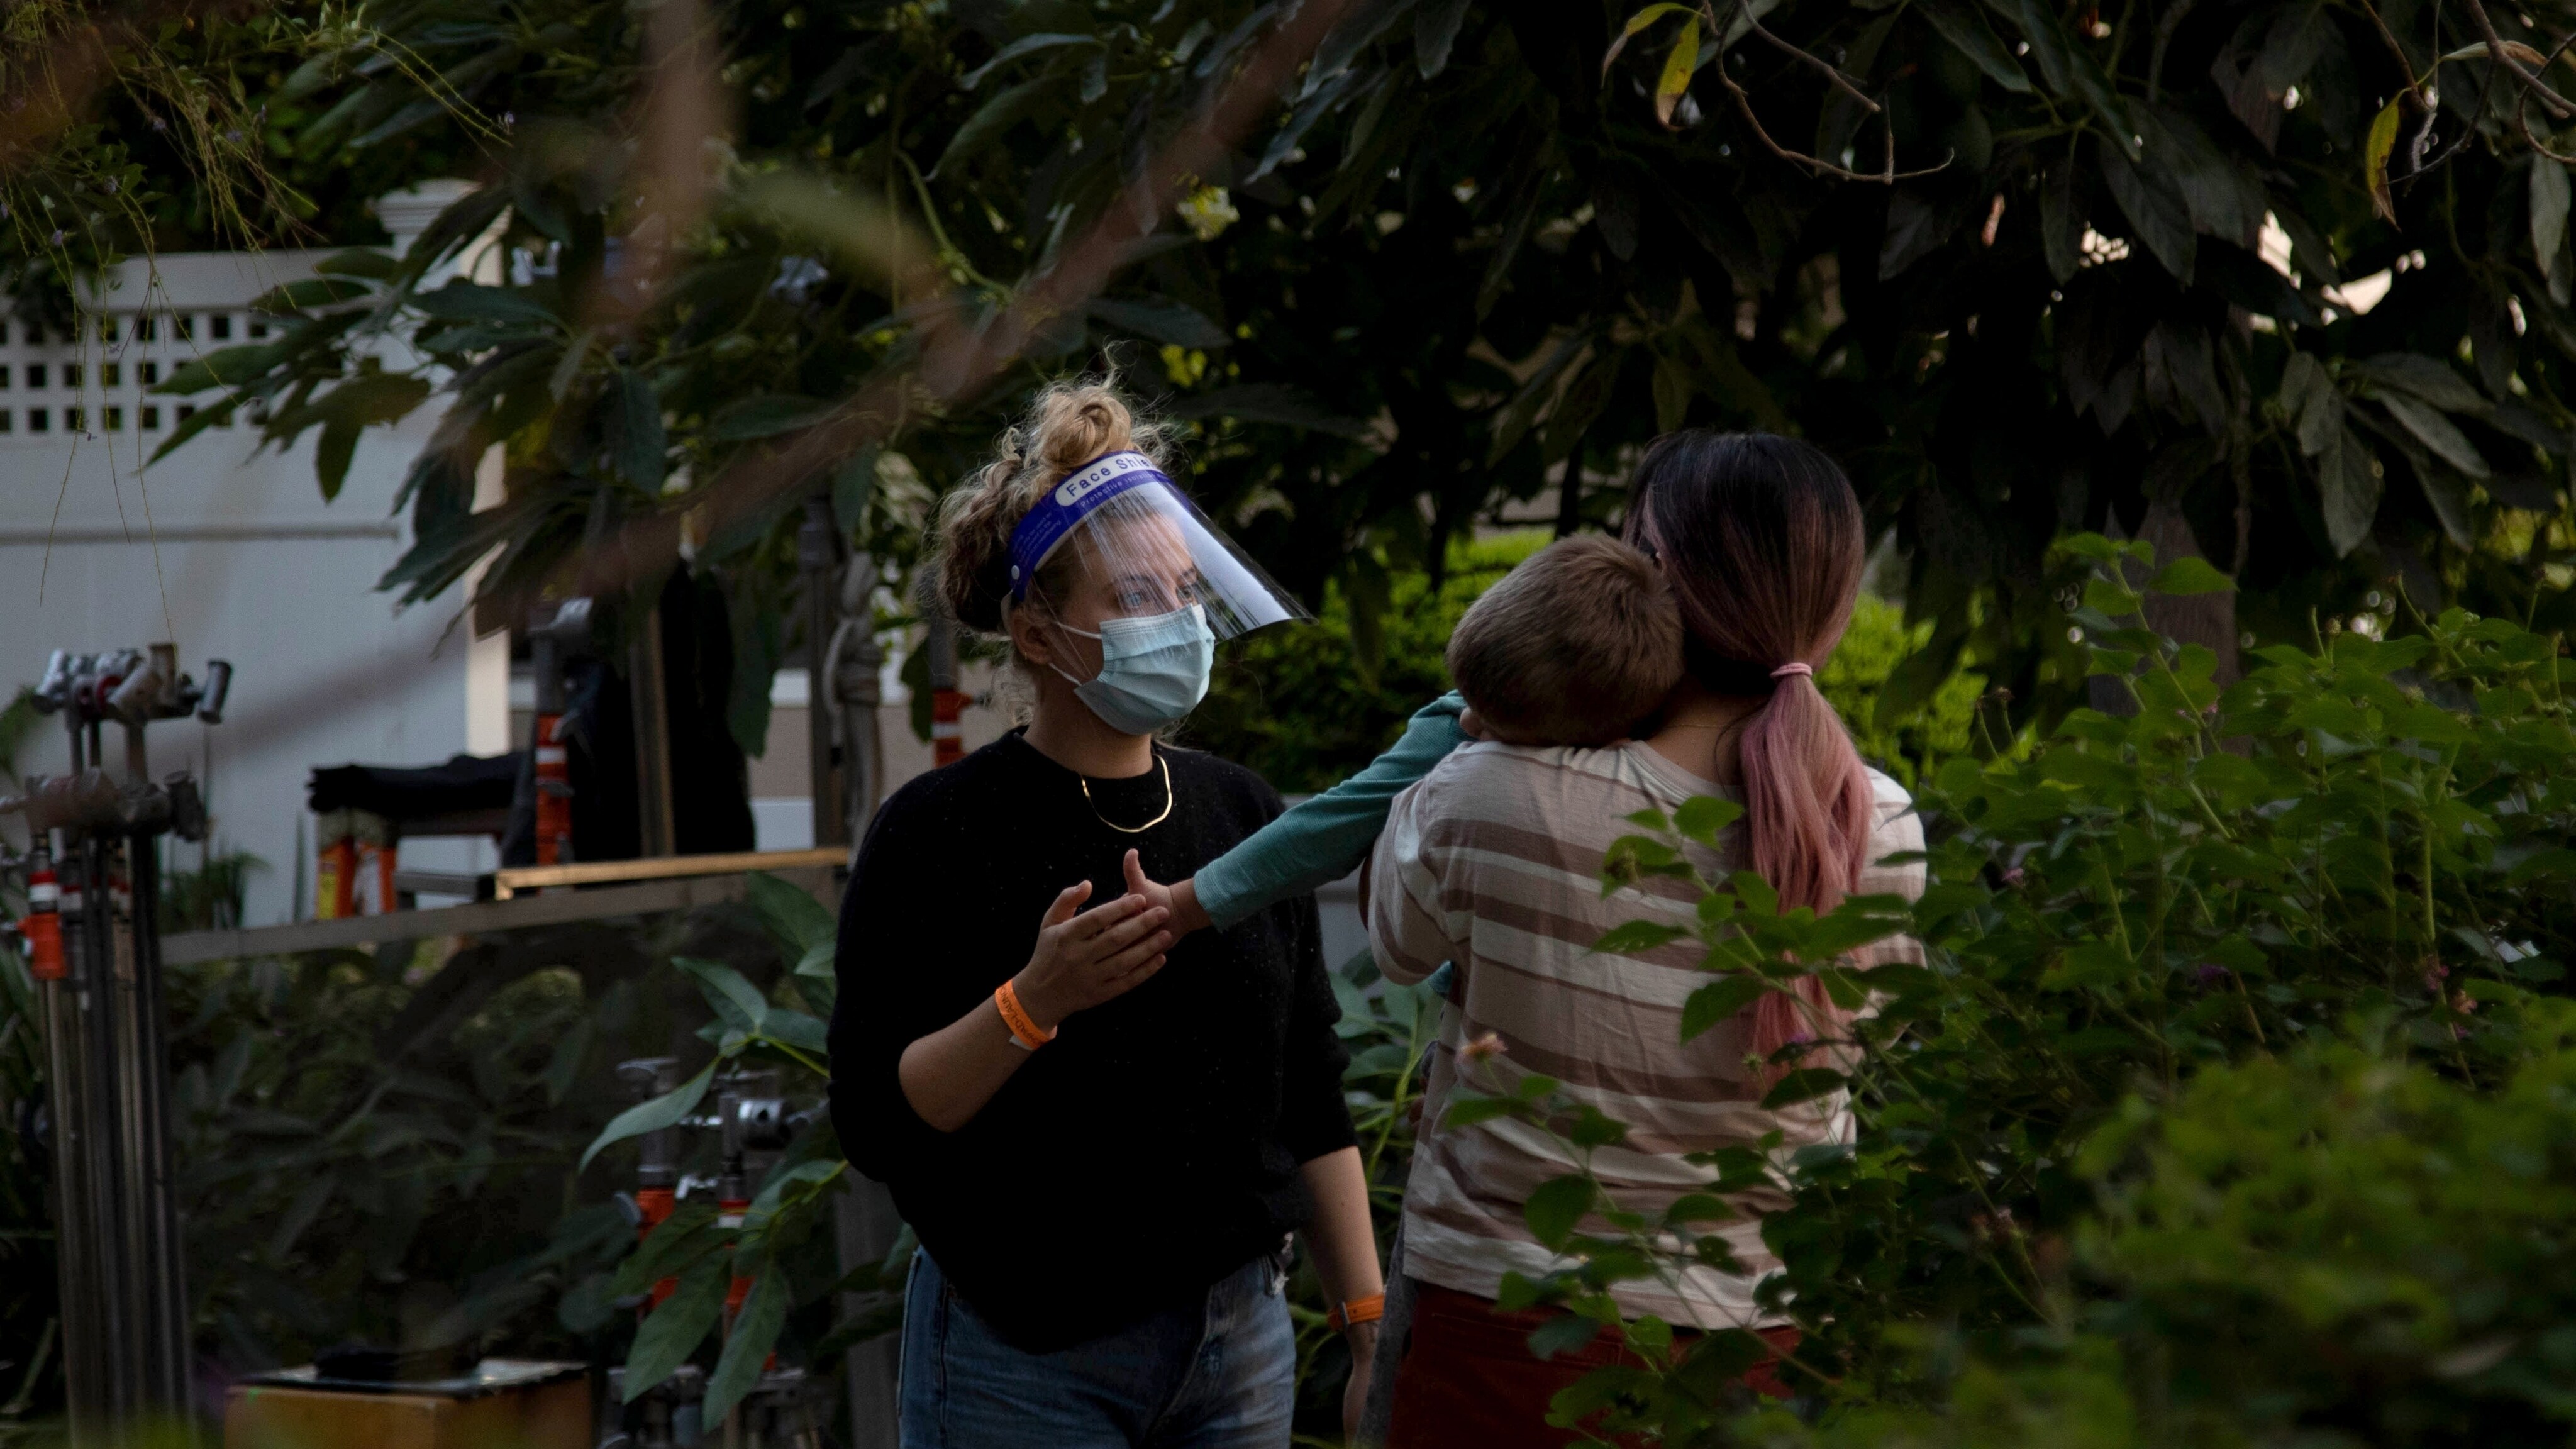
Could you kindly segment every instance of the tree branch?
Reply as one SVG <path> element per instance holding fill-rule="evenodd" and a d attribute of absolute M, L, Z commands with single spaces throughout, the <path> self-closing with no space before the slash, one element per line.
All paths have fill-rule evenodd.
<path fill-rule="evenodd" d="M 2462 0 L 2471 14 L 2494 65 L 2508 72 L 2526 92 L 2526 98 L 2537 98 L 2554 117 L 2562 122 L 2576 116 L 2576 111 L 2567 101 L 2528 70 L 2510 52 L 2480 0 Z"/>
<path fill-rule="evenodd" d="M 1827 75 L 1833 84 L 1882 120 L 1884 139 L 1884 162 L 1878 173 L 1864 173 L 1784 146 L 1770 135 L 1751 106 L 1749 94 L 1728 71 L 1726 55 L 1721 50 L 1714 67 L 1736 110 L 1762 146 L 1776 158 L 1813 169 L 1816 173 L 1853 181 L 1884 184 L 1943 171 L 1956 156 L 1950 151 L 1936 166 L 1900 173 L 1896 169 L 1892 118 L 1837 66 L 1771 33 L 1751 13 L 1744 0 L 1737 0 L 1728 18 L 1743 17 L 1751 31 L 1785 53 Z M 1711 5 L 1702 7 L 1713 40 L 1722 43 L 1725 34 Z"/>

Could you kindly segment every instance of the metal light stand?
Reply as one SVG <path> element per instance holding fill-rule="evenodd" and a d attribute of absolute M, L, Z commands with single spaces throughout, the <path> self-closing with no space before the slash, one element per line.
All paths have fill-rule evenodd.
<path fill-rule="evenodd" d="M 56 1167 L 55 1203 L 66 1379 L 74 1445 L 103 1445 L 147 1424 L 171 1420 L 193 1434 L 189 1302 L 172 1179 L 169 1092 L 158 924 L 158 835 L 201 840 L 207 827 L 203 799 L 184 770 L 157 784 L 149 778 L 143 735 L 150 721 L 187 717 L 219 723 L 232 667 L 215 660 L 202 687 L 179 671 L 172 644 L 100 654 L 54 653 L 33 700 L 40 712 L 62 714 L 69 734 L 70 773 L 31 780 L 24 795 L 0 801 L 0 810 L 25 814 L 30 833 L 28 930 L 45 1031 Z M 123 780 L 112 779 L 105 765 L 104 725 L 123 726 Z"/>
<path fill-rule="evenodd" d="M 648 1236 L 671 1215 L 680 1191 L 714 1191 L 720 1212 L 738 1226 L 753 1186 L 769 1173 L 804 1120 L 788 1112 L 775 1069 L 746 1069 L 716 1079 L 714 1109 L 640 1138 L 638 1176 L 633 1201 L 640 1236 Z M 623 1401 L 623 1368 L 612 1369 L 601 1425 L 600 1449 L 679 1449 L 722 1443 L 728 1449 L 821 1449 L 828 1386 L 795 1367 L 768 1368 L 726 1422 L 703 1422 L 704 1370 L 686 1365 L 629 1404 Z M 618 1076 L 639 1101 L 666 1094 L 679 1084 L 678 1059 L 658 1056 L 620 1063 Z M 678 1140 L 680 1127 L 715 1131 L 719 1144 L 719 1175 L 682 1180 Z M 645 1310 L 657 1306 L 677 1284 L 667 1279 L 631 1306 Z M 749 1284 L 738 1278 L 727 1299 L 727 1330 Z"/>
<path fill-rule="evenodd" d="M 578 597 L 563 602 L 551 615 L 529 627 L 535 694 L 530 746 L 535 793 L 535 863 L 539 865 L 570 864 L 573 860 L 573 791 L 570 783 L 568 748 L 562 733 L 568 703 L 563 671 L 572 660 L 589 653 L 592 638 L 591 599 Z"/>
<path fill-rule="evenodd" d="M 823 641 L 813 652 L 809 691 L 809 724 L 814 755 L 812 793 L 817 844 L 850 844 L 853 865 L 884 788 L 883 752 L 878 720 L 883 652 L 875 640 L 874 597 L 881 580 L 873 557 L 847 546 L 823 498 L 809 497 L 799 539 L 799 561 L 804 572 L 808 640 Z M 842 1378 L 847 1396 L 852 1449 L 894 1449 L 898 1408 L 894 1344 L 883 1340 L 851 1346 L 844 1355 Z M 900 1218 L 887 1187 L 852 1172 L 835 1203 L 835 1240 L 842 1272 L 884 1260 L 900 1229 Z M 859 1295 L 844 1295 L 843 1313 L 864 1311 Z"/>

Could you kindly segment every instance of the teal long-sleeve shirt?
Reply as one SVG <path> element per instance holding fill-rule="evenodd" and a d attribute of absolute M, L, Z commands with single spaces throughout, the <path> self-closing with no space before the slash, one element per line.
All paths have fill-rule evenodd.
<path fill-rule="evenodd" d="M 1196 898 L 1217 929 L 1224 930 L 1266 907 L 1342 878 L 1361 864 L 1384 827 L 1394 796 L 1422 777 L 1467 739 L 1458 722 L 1467 705 L 1454 690 L 1414 713 L 1401 739 L 1357 774 L 1292 808 L 1196 873 Z"/>

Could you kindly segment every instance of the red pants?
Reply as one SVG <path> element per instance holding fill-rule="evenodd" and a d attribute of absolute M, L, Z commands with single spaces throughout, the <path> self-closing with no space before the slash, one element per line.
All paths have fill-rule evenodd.
<path fill-rule="evenodd" d="M 1540 1361 L 1528 1348 L 1528 1333 L 1557 1314 L 1556 1310 L 1500 1310 L 1494 1303 L 1469 1294 L 1417 1281 L 1415 1310 L 1408 1343 L 1398 1366 L 1386 1449 L 1555 1449 L 1588 1436 L 1546 1424 L 1551 1397 L 1597 1368 L 1636 1362 L 1616 1335 L 1605 1333 L 1580 1349 Z M 1748 1372 L 1744 1381 L 1756 1391 L 1777 1399 L 1789 1396 L 1776 1374 L 1779 1356 L 1794 1350 L 1801 1335 L 1792 1327 L 1757 1330 L 1774 1354 Z M 1698 1335 L 1683 1329 L 1675 1334 L 1677 1345 Z"/>

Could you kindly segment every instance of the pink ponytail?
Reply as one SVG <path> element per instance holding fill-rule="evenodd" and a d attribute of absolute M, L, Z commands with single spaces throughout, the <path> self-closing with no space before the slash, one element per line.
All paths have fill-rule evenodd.
<path fill-rule="evenodd" d="M 1739 736 L 1748 865 L 1778 892 L 1783 909 L 1803 905 L 1823 914 L 1852 891 L 1864 866 L 1873 814 L 1872 792 L 1865 770 L 1842 724 L 1810 678 L 1784 679 Z M 1752 1050 L 1765 1058 L 1794 1041 L 1840 1038 L 1849 1024 L 1849 1014 L 1832 1005 L 1816 977 L 1798 980 L 1795 999 L 1775 991 L 1754 1006 Z"/>
<path fill-rule="evenodd" d="M 1770 435 L 1684 432 L 1658 439 L 1638 465 L 1626 527 L 1627 539 L 1660 559 L 1688 624 L 1686 653 L 1694 679 L 1714 693 L 1767 696 L 1739 733 L 1746 864 L 1776 890 L 1783 906 L 1829 911 L 1854 889 L 1866 860 L 1875 807 L 1870 781 L 1843 725 L 1814 683 L 1813 667 L 1829 657 L 1851 618 L 1865 559 L 1862 511 L 1847 479 L 1829 457 L 1805 442 Z M 1817 979 L 1809 976 L 1788 993 L 1768 993 L 1752 1007 L 1752 1050 L 1765 1058 L 1794 1042 L 1836 1039 L 1847 1032 L 1851 1014 L 1833 1006 Z"/>

